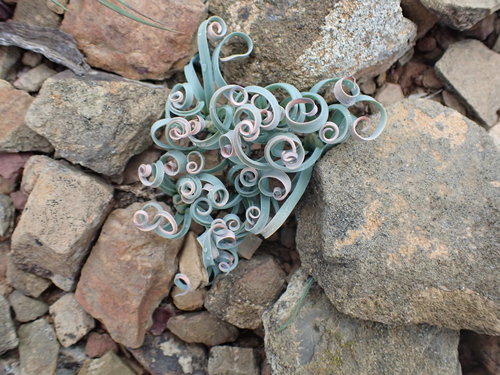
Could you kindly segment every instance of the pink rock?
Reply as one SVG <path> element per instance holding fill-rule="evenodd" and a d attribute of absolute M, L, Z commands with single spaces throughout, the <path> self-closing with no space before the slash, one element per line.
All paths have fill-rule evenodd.
<path fill-rule="evenodd" d="M 168 320 L 175 315 L 175 310 L 172 305 L 168 304 L 161 304 L 153 313 L 153 324 L 150 330 L 151 333 L 156 336 L 161 335 L 166 328 Z"/>
<path fill-rule="evenodd" d="M 27 201 L 28 197 L 26 194 L 21 191 L 16 191 L 11 193 L 10 192 L 10 197 L 13 203 L 15 208 L 20 211 L 23 210 Z"/>
<path fill-rule="evenodd" d="M 92 358 L 100 357 L 109 351 L 118 352 L 118 346 L 107 333 L 103 333 L 91 332 L 88 336 L 87 341 L 85 347 L 85 354 Z"/>
<path fill-rule="evenodd" d="M 10 153 L 0 152 L 0 176 L 1 176 L 7 179 L 16 179 L 20 176 L 22 168 L 31 155 L 30 153 Z"/>

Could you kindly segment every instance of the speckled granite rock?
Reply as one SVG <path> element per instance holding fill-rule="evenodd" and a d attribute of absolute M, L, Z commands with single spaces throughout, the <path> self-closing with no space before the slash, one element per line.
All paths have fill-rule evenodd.
<path fill-rule="evenodd" d="M 316 165 L 312 180 L 298 210 L 297 245 L 303 266 L 319 283 L 332 303 L 339 311 L 358 318 L 392 324 L 413 324 L 424 323 L 456 329 L 467 329 L 490 334 L 500 334 L 499 275 L 495 268 L 500 260 L 500 250 L 498 246 L 500 189 L 500 156 L 490 136 L 479 126 L 458 113 L 431 100 L 405 100 L 388 108 L 389 123 L 384 133 L 374 142 L 359 143 L 349 142 L 333 149 Z"/>
<path fill-rule="evenodd" d="M 267 358 L 271 366 L 273 375 L 301 375 L 354 374 L 358 375 L 389 374 L 425 375 L 429 374 L 452 375 L 461 375 L 458 353 L 459 332 L 426 325 L 393 327 L 382 324 L 352 318 L 339 312 L 333 307 L 321 288 L 317 285 L 312 286 L 298 315 L 285 330 L 278 332 L 278 328 L 290 318 L 305 288 L 307 275 L 300 270 L 293 275 L 286 291 L 268 312 L 264 313 L 265 345 Z"/>
<path fill-rule="evenodd" d="M 8 301 L 0 294 L 0 355 L 7 351 L 13 349 L 18 346 L 18 340 L 15 329 L 10 312 L 10 306 Z"/>
<path fill-rule="evenodd" d="M 209 4 L 210 12 L 222 17 L 228 24 L 229 31 L 242 31 L 248 33 L 254 42 L 254 52 L 251 59 L 221 64 L 228 82 L 246 85 L 286 82 L 295 85 L 300 89 L 307 89 L 321 79 L 345 75 L 374 76 L 384 71 L 410 48 L 416 35 L 416 28 L 413 23 L 403 17 L 398 0 L 368 0 L 286 1 L 246 0 L 237 2 L 230 0 L 212 0 Z"/>

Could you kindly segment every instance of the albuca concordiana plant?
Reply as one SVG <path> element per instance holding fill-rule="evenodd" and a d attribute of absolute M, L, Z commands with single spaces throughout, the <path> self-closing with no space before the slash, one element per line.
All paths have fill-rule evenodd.
<path fill-rule="evenodd" d="M 166 117 L 152 125 L 151 134 L 155 144 L 167 152 L 154 164 L 144 164 L 139 167 L 139 177 L 144 185 L 158 188 L 172 198 L 173 213 L 158 202 L 150 202 L 134 214 L 134 224 L 142 231 L 153 231 L 167 239 L 183 237 L 188 231 L 193 221 L 205 227 L 205 232 L 197 238 L 202 248 L 202 257 L 211 283 L 220 273 L 228 273 L 238 265 L 238 245 L 250 233 L 267 238 L 279 228 L 289 216 L 307 187 L 314 165 L 327 150 L 351 137 L 363 141 L 373 140 L 381 134 L 386 123 L 386 112 L 382 105 L 370 96 L 360 95 L 359 87 L 352 78 L 331 78 L 319 82 L 306 92 L 302 92 L 290 84 L 276 83 L 265 87 L 253 86 L 244 87 L 226 83 L 220 69 L 221 63 L 248 57 L 254 47 L 249 36 L 240 32 L 227 33 L 225 22 L 220 17 L 211 17 L 200 25 L 197 36 L 198 52 L 184 69 L 187 82 L 173 87 L 166 104 Z M 361 128 L 370 121 L 367 116 L 355 117 L 348 108 L 359 102 L 369 103 L 380 115 L 371 135 L 365 135 Z M 246 53 L 221 58 L 221 50 L 235 36 L 246 42 Z M 186 293 L 191 289 L 187 275 L 177 274 L 173 282 Z M 219 152 L 221 161 L 208 167 L 208 156 Z M 330 105 L 320 93 L 324 92 L 333 98 Z M 194 68 L 201 70 L 202 82 Z"/>

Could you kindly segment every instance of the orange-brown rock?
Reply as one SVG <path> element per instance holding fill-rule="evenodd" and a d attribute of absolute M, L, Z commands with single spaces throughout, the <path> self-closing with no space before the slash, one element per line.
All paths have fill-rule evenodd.
<path fill-rule="evenodd" d="M 177 256 L 182 244 L 182 239 L 174 240 L 167 240 L 153 233 L 139 231 L 132 225 L 132 215 L 144 205 L 137 202 L 124 209 L 114 210 L 109 216 L 104 225 L 99 238 L 82 270 L 81 277 L 76 289 L 76 298 L 85 310 L 95 318 L 102 322 L 113 339 L 126 346 L 136 348 L 142 345 L 145 333 L 152 323 L 152 315 L 154 310 L 168 293 L 178 264 Z"/>
<path fill-rule="evenodd" d="M 127 0 L 132 7 L 177 31 L 177 33 L 154 28 L 129 19 L 116 13 L 92 0 L 72 0 L 60 29 L 70 34 L 76 39 L 78 46 L 85 54 L 90 65 L 117 73 L 128 78 L 137 79 L 162 79 L 181 69 L 193 55 L 196 47 L 195 37 L 198 26 L 207 15 L 207 6 L 200 0 L 187 0 L 183 1 L 167 0 Z"/>

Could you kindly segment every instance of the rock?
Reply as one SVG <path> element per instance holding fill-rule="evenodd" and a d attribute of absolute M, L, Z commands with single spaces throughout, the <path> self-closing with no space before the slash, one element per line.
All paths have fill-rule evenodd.
<path fill-rule="evenodd" d="M 9 255 L 7 266 L 7 277 L 9 284 L 26 295 L 31 296 L 37 298 L 43 292 L 48 288 L 51 283 L 50 281 L 40 277 L 28 272 L 23 271 L 16 267 Z"/>
<path fill-rule="evenodd" d="M 26 204 L 28 196 L 22 192 L 20 191 L 15 191 L 17 192 L 13 192 L 9 195 L 16 210 L 22 211 L 24 208 Z"/>
<path fill-rule="evenodd" d="M 183 341 L 189 343 L 197 343 L 204 344 L 209 347 L 231 342 L 236 340 L 239 332 L 237 328 L 223 321 L 206 311 L 201 312 L 189 313 L 175 316 L 169 319 L 167 323 L 167 328 L 174 334 Z"/>
<path fill-rule="evenodd" d="M 62 346 L 68 347 L 76 343 L 90 331 L 94 328 L 95 324 L 94 319 L 86 313 L 77 301 L 73 293 L 67 293 L 50 306 L 50 313 L 53 319 L 57 337 Z"/>
<path fill-rule="evenodd" d="M 19 329 L 19 350 L 21 365 L 21 373 L 28 375 L 53 375 L 56 369 L 59 350 L 59 345 L 57 341 L 56 336 L 52 327 L 45 319 L 41 318 L 33 322 L 22 325 Z"/>
<path fill-rule="evenodd" d="M 198 26 L 206 17 L 207 13 L 206 5 L 201 0 L 189 0 L 181 2 L 170 0 L 151 0 L 146 3 L 139 0 L 131 0 L 127 2 L 140 12 L 150 16 L 177 32 L 170 32 L 133 22 L 126 18 L 118 16 L 114 11 L 102 6 L 97 6 L 93 0 L 78 0 L 70 2 L 69 11 L 65 16 L 61 29 L 72 35 L 76 40 L 80 49 L 84 52 L 90 65 L 110 71 L 132 79 L 154 79 L 158 80 L 166 78 L 176 71 L 181 70 L 195 52 L 195 37 Z M 115 32 L 120 29 L 120 33 Z"/>
<path fill-rule="evenodd" d="M 88 336 L 85 348 L 85 354 L 92 358 L 101 357 L 109 351 L 118 352 L 118 346 L 107 333 L 103 333 L 91 332 Z"/>
<path fill-rule="evenodd" d="M 491 15 L 485 18 L 479 22 L 471 28 L 465 31 L 464 30 L 464 35 L 468 37 L 475 38 L 483 41 L 487 39 L 489 35 L 495 31 L 495 22 L 496 18 L 497 18 L 495 14 L 491 14 Z"/>
<path fill-rule="evenodd" d="M 470 331 L 462 331 L 459 349 L 459 355 L 464 373 L 472 373 L 463 360 L 467 357 L 471 362 L 475 364 L 479 363 L 486 370 L 485 375 L 493 375 L 497 374 L 500 367 L 500 337 L 483 335 Z"/>
<path fill-rule="evenodd" d="M 320 287 L 315 284 L 309 291 L 298 314 L 286 329 L 279 331 L 283 324 L 291 318 L 298 302 L 306 288 L 307 274 L 300 269 L 292 277 L 286 291 L 263 317 L 264 322 L 266 355 L 274 375 L 313 374 L 354 374 L 358 375 L 379 374 L 440 374 L 461 375 L 457 349 L 459 340 L 459 333 L 452 330 L 425 325 L 391 326 L 352 318 L 337 311 L 332 305 Z"/>
<path fill-rule="evenodd" d="M 0 90 L 0 112 L 2 115 L 0 118 L 0 151 L 14 152 L 27 151 L 35 151 L 50 152 L 53 148 L 46 139 L 34 132 L 25 125 L 25 116 L 27 111 L 33 100 L 33 98 L 26 92 L 3 86 Z"/>
<path fill-rule="evenodd" d="M 403 67 L 403 71 L 400 78 L 398 82 L 403 89 L 407 89 L 411 87 L 414 82 L 428 67 L 428 66 L 420 62 L 412 60 Z"/>
<path fill-rule="evenodd" d="M 13 83 L 14 87 L 24 91 L 31 92 L 37 92 L 41 87 L 45 80 L 57 73 L 56 71 L 50 68 L 46 64 L 42 64 L 35 67 L 20 75 L 18 79 Z"/>
<path fill-rule="evenodd" d="M 172 317 L 176 315 L 176 311 L 173 305 L 168 303 L 161 303 L 154 311 L 152 317 L 153 323 L 150 329 L 150 333 L 154 335 L 161 335 L 165 331 L 167 324 L 168 320 Z"/>
<path fill-rule="evenodd" d="M 434 51 L 437 47 L 437 42 L 435 38 L 431 36 L 427 36 L 419 40 L 416 45 L 418 51 L 423 52 L 429 52 Z"/>
<path fill-rule="evenodd" d="M 60 6 L 55 4 L 52 0 L 46 0 L 46 4 L 49 9 L 53 12 L 57 14 L 61 15 L 65 13 L 65 9 Z M 60 4 L 66 8 L 69 0 L 57 0 L 59 4 Z"/>
<path fill-rule="evenodd" d="M 474 40 L 466 40 L 453 44 L 436 64 L 435 68 L 438 75 L 452 91 L 456 92 L 467 108 L 477 121 L 486 126 L 493 126 L 497 121 L 497 112 L 500 108 L 500 77 L 498 74 L 498 68 L 500 65 L 500 54 L 494 52 L 489 49 L 481 42 Z M 462 61 L 457 65 L 456 61 Z"/>
<path fill-rule="evenodd" d="M 455 95 L 453 95 L 450 91 L 446 90 L 443 90 L 442 95 L 444 104 L 449 107 L 455 110 L 465 116 L 467 112 L 465 108 L 460 102 Z"/>
<path fill-rule="evenodd" d="M 162 156 L 162 151 L 155 149 L 148 149 L 140 154 L 133 156 L 128 163 L 123 173 L 123 184 L 132 184 L 140 181 L 138 175 L 138 169 L 141 164 L 151 164 L 155 162 Z"/>
<path fill-rule="evenodd" d="M 67 348 L 61 348 L 58 360 L 58 369 L 55 375 L 76 375 L 77 370 L 81 368 L 84 361 L 89 360 L 85 353 L 83 344 L 78 344 Z"/>
<path fill-rule="evenodd" d="M 207 291 L 205 288 L 197 289 L 189 292 L 189 293 L 182 295 L 182 290 L 175 286 L 173 287 L 171 294 L 172 300 L 174 304 L 179 310 L 188 311 L 195 311 L 201 309 L 203 306 Z"/>
<path fill-rule="evenodd" d="M 13 21 L 30 25 L 37 26 L 48 27 L 57 29 L 60 22 L 60 17 L 54 13 L 47 7 L 46 0 L 18 0 L 14 14 Z"/>
<path fill-rule="evenodd" d="M 78 375 L 135 375 L 135 372 L 127 366 L 121 358 L 117 356 L 114 352 L 110 351 L 102 357 L 97 359 L 94 359 L 86 361 L 78 373 Z"/>
<path fill-rule="evenodd" d="M 8 194 L 14 191 L 17 185 L 18 180 L 21 175 L 22 169 L 27 160 L 32 154 L 10 153 L 0 153 L 0 181 L 4 181 L 4 185 L 0 184 L 0 193 L 4 194 Z"/>
<path fill-rule="evenodd" d="M 443 23 L 458 30 L 465 30 L 470 28 L 489 15 L 500 9 L 500 3 L 496 0 L 420 0 L 423 5 L 437 15 Z"/>
<path fill-rule="evenodd" d="M 392 83 L 386 83 L 377 93 L 374 98 L 381 103 L 386 106 L 397 102 L 404 99 L 404 95 L 400 85 Z"/>
<path fill-rule="evenodd" d="M 490 129 L 488 133 L 492 137 L 494 142 L 496 146 L 500 148 L 500 123 L 497 124 Z"/>
<path fill-rule="evenodd" d="M 208 375 L 259 375 L 260 373 L 257 364 L 257 359 L 254 348 L 245 348 L 225 346 L 215 346 L 210 349 L 208 365 Z"/>
<path fill-rule="evenodd" d="M 425 71 L 424 72 L 422 76 L 422 82 L 423 86 L 429 89 L 438 90 L 442 88 L 443 84 L 441 80 L 437 77 L 435 71 L 431 68 L 430 68 Z"/>
<path fill-rule="evenodd" d="M 207 357 L 205 351 L 201 345 L 193 344 L 186 344 L 179 340 L 171 333 L 166 332 L 159 336 L 146 335 L 144 345 L 137 349 L 130 349 L 130 351 L 138 362 L 143 366 L 153 375 L 169 375 L 173 374 L 186 375 L 199 375 L 206 374 L 207 362 Z"/>
<path fill-rule="evenodd" d="M 4 194 L 0 194 L 0 241 L 3 241 L 10 237 L 11 234 L 14 227 L 15 211 L 14 207 L 11 200 L 8 196 Z"/>
<path fill-rule="evenodd" d="M 6 78 L 10 72 L 13 67 L 15 66 L 21 55 L 19 48 L 12 46 L 0 46 L 0 79 L 2 80 Z"/>
<path fill-rule="evenodd" d="M 10 249 L 9 243 L 6 241 L 0 243 L 0 295 L 6 297 L 12 292 L 12 288 L 8 285 L 7 280 L 7 273 L 8 253 Z"/>
<path fill-rule="evenodd" d="M 91 69 L 86 63 L 82 54 L 77 48 L 74 39 L 68 34 L 52 28 L 35 26 L 31 26 L 26 24 L 13 22 L 7 22 L 5 23 L 0 23 L 0 45 L 11 46 L 16 46 L 42 54 L 48 59 L 56 63 L 67 67 L 77 74 L 84 74 Z"/>
<path fill-rule="evenodd" d="M 191 290 L 194 290 L 201 286 L 202 288 L 208 284 L 208 274 L 203 264 L 202 251 L 201 246 L 197 240 L 196 236 L 193 232 L 189 232 L 186 237 L 179 261 L 179 272 L 185 275 L 189 278 L 191 286 Z"/>
<path fill-rule="evenodd" d="M 23 213 L 12 236 L 12 257 L 15 264 L 22 269 L 52 280 L 59 288 L 67 291 L 71 290 L 82 263 L 88 252 L 90 245 L 108 212 L 112 198 L 112 187 L 95 177 L 86 174 L 64 162 L 54 160 L 44 156 L 33 156 L 27 161 L 23 178 L 34 180 L 34 185 Z"/>
<path fill-rule="evenodd" d="M 34 101 L 26 116 L 26 123 L 31 129 L 47 138 L 55 147 L 57 156 L 61 157 L 107 175 L 115 175 L 123 172 L 127 161 L 134 155 L 140 153 L 151 144 L 150 125 L 161 116 L 168 91 L 161 87 L 128 80 L 106 73 L 99 73 L 83 76 L 77 76 L 67 70 L 50 78 L 45 82 L 38 96 Z"/>
<path fill-rule="evenodd" d="M 249 233 L 238 246 L 238 255 L 247 260 L 251 259 L 256 251 L 262 243 L 262 239 L 258 236 L 252 233 Z"/>
<path fill-rule="evenodd" d="M 326 78 L 353 75 L 357 77 L 373 77 L 386 70 L 410 49 L 416 34 L 416 27 L 408 20 L 403 17 L 397 0 L 374 0 L 353 2 L 349 0 L 318 2 L 302 0 L 284 3 L 278 2 L 256 2 L 248 0 L 235 2 L 230 0 L 212 0 L 209 6 L 210 12 L 222 17 L 227 23 L 229 31 L 242 31 L 248 33 L 253 40 L 254 51 L 250 59 L 223 64 L 226 81 L 243 85 L 264 85 L 276 82 L 286 82 L 294 85 L 301 89 L 308 89 L 318 81 Z"/>
<path fill-rule="evenodd" d="M 390 324 L 416 324 L 425 323 L 455 329 L 470 329 L 481 333 L 498 334 L 500 330 L 498 295 L 498 274 L 493 270 L 500 256 L 496 235 L 500 221 L 498 210 L 499 154 L 486 132 L 474 123 L 456 112 L 430 100 L 405 100 L 388 108 L 389 123 L 380 139 L 374 142 L 338 146 L 316 165 L 309 191 L 303 198 L 298 213 L 297 245 L 303 266 L 323 288 L 334 306 L 341 312 L 358 318 Z"/>
<path fill-rule="evenodd" d="M 33 68 L 40 64 L 43 58 L 44 57 L 40 54 L 31 51 L 27 51 L 23 53 L 22 58 L 22 63 L 25 65 Z M 48 1 L 52 3 L 51 0 L 48 0 Z"/>
<path fill-rule="evenodd" d="M 16 348 L 18 345 L 18 339 L 16 335 L 15 327 L 10 314 L 10 307 L 8 301 L 0 294 L 0 355 L 4 353 L 9 350 Z"/>
<path fill-rule="evenodd" d="M 152 315 L 154 310 L 168 293 L 178 264 L 177 254 L 182 246 L 183 239 L 168 240 L 150 232 L 142 232 L 133 227 L 132 220 L 133 214 L 142 207 L 143 203 L 135 203 L 126 208 L 114 210 L 105 222 L 98 240 L 81 272 L 81 277 L 76 290 L 76 298 L 86 311 L 102 322 L 113 339 L 121 344 L 135 348 L 142 345 L 145 333 L 152 323 Z"/>
<path fill-rule="evenodd" d="M 422 5 L 421 0 L 401 0 L 401 7 L 403 11 L 403 15 L 407 18 L 414 22 L 417 26 L 417 39 L 419 39 L 425 35 L 438 21 L 438 18 L 426 8 Z"/>
<path fill-rule="evenodd" d="M 361 91 L 365 94 L 369 95 L 373 95 L 376 91 L 377 87 L 375 81 L 375 79 L 371 78 L 360 84 Z"/>
<path fill-rule="evenodd" d="M 11 305 L 14 310 L 16 320 L 22 323 L 29 322 L 34 320 L 45 314 L 48 310 L 48 306 L 45 302 L 34 299 L 26 296 L 22 293 L 16 290 L 9 295 L 9 301 Z"/>
<path fill-rule="evenodd" d="M 271 256 L 261 255 L 248 260 L 241 260 L 237 268 L 225 276 L 218 279 L 209 291 L 205 303 L 205 308 L 216 316 L 240 328 L 247 329 L 257 329 L 261 324 L 261 315 L 277 298 L 283 289 L 285 282 L 285 273 Z"/>

